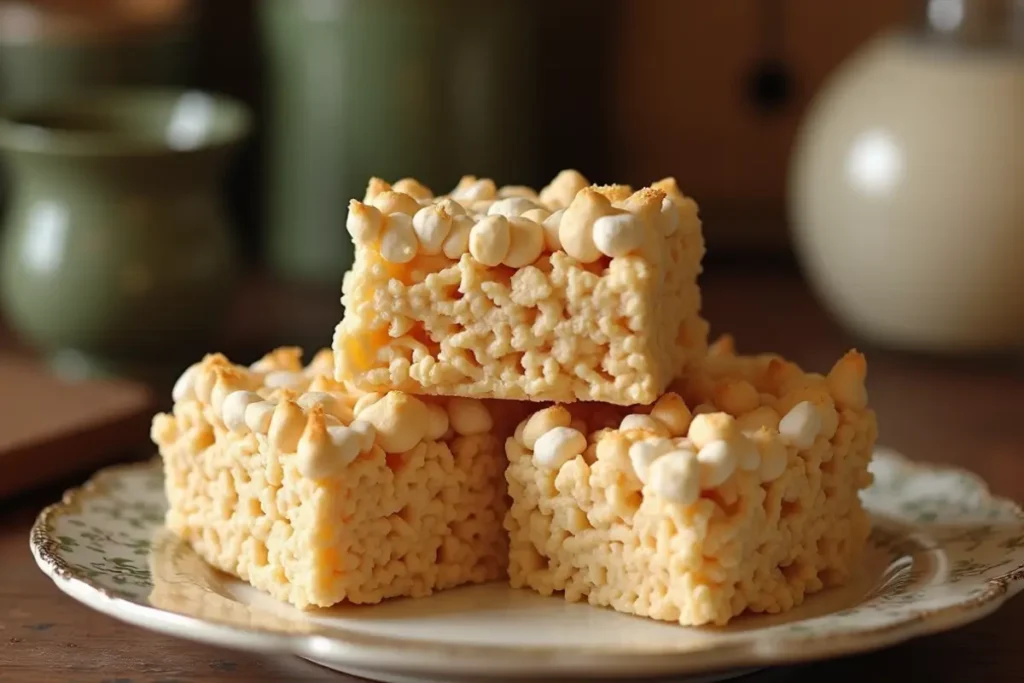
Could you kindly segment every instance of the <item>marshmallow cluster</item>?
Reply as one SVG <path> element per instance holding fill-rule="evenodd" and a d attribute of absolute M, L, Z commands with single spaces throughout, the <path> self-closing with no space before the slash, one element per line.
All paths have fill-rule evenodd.
<path fill-rule="evenodd" d="M 467 252 L 479 263 L 489 267 L 502 265 L 517 269 L 533 263 L 545 252 L 563 251 L 581 263 L 592 263 L 603 257 L 613 258 L 642 253 L 646 244 L 674 234 L 681 222 L 680 210 L 696 210 L 691 201 L 683 197 L 674 180 L 669 178 L 637 192 L 625 185 L 593 186 L 577 171 L 565 170 L 538 194 L 529 188 L 518 186 L 497 187 L 493 181 L 465 175 L 451 194 L 435 198 L 428 188 L 411 179 L 404 179 L 392 186 L 379 179 L 372 179 L 363 201 L 351 200 L 346 227 L 357 244 L 374 245 L 385 261 L 405 265 L 420 254 L 458 260 Z"/>
<path fill-rule="evenodd" d="M 299 472 L 314 479 L 332 476 L 376 445 L 386 453 L 405 453 L 425 440 L 448 440 L 455 435 L 466 436 L 490 433 L 494 419 L 482 400 L 455 397 L 443 402 L 427 402 L 399 391 L 382 394 L 344 391 L 321 373 L 329 372 L 330 352 L 317 354 L 310 366 L 302 367 L 300 349 L 278 349 L 248 368 L 233 365 L 217 353 L 188 368 L 177 381 L 171 394 L 177 404 L 200 403 L 208 420 L 240 438 L 252 434 L 280 453 L 296 453 Z M 334 391 L 318 390 L 324 384 Z"/>
<path fill-rule="evenodd" d="M 592 437 L 598 448 L 622 448 L 645 492 L 672 504 L 691 505 L 699 500 L 702 492 L 721 488 L 738 472 L 750 473 L 760 484 L 769 484 L 785 474 L 791 458 L 836 435 L 840 423 L 839 410 L 864 411 L 867 399 L 864 384 L 866 365 L 862 355 L 854 351 L 839 360 L 826 377 L 805 373 L 793 365 L 772 357 L 754 359 L 760 364 L 751 367 L 748 358 L 738 372 L 726 372 L 711 378 L 696 374 L 692 394 L 713 402 L 699 404 L 691 412 L 682 396 L 674 392 L 665 393 L 647 412 L 633 412 L 621 417 L 617 424 L 604 424 Z M 563 406 L 551 406 L 535 413 L 520 425 L 514 438 L 525 451 L 532 451 L 533 462 L 542 470 L 556 470 L 588 452 L 587 428 Z M 713 344 L 711 357 L 734 358 L 730 338 Z"/>

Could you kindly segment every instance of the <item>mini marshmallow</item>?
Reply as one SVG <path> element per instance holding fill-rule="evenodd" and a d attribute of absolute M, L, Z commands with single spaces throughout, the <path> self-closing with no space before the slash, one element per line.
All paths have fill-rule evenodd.
<path fill-rule="evenodd" d="M 453 198 L 463 203 L 494 199 L 497 189 L 492 179 L 478 179 L 473 176 L 463 176 L 456 187 L 451 194 Z"/>
<path fill-rule="evenodd" d="M 728 441 L 739 433 L 735 420 L 732 416 L 722 412 L 694 415 L 688 430 L 687 437 L 694 443 L 697 448 L 702 449 L 707 445 L 715 441 Z"/>
<path fill-rule="evenodd" d="M 556 209 L 565 208 L 571 203 L 578 192 L 589 185 L 589 181 L 576 170 L 568 169 L 562 171 L 545 187 L 540 191 L 539 196 L 541 203 Z"/>
<path fill-rule="evenodd" d="M 680 437 L 687 434 L 692 416 L 684 400 L 677 394 L 673 392 L 668 392 L 658 399 L 653 406 L 649 416 L 665 425 L 672 437 Z"/>
<path fill-rule="evenodd" d="M 661 437 L 667 437 L 671 435 L 667 426 L 661 422 L 648 415 L 640 414 L 629 414 L 624 417 L 619 426 L 620 431 L 642 430 Z"/>
<path fill-rule="evenodd" d="M 680 220 L 678 207 L 675 204 L 669 197 L 665 197 L 662 201 L 661 209 L 663 229 L 665 236 L 672 236 L 678 229 Z"/>
<path fill-rule="evenodd" d="M 323 433 L 310 430 L 299 440 L 296 451 L 296 463 L 299 470 L 304 476 L 314 479 L 320 479 L 336 475 L 340 469 L 352 462 L 359 456 L 362 442 L 361 436 L 350 428 L 343 426 L 329 426 Z"/>
<path fill-rule="evenodd" d="M 430 255 L 435 255 L 441 253 L 443 244 L 452 227 L 452 216 L 439 205 L 432 205 L 420 209 L 413 217 L 412 226 L 423 253 Z"/>
<path fill-rule="evenodd" d="M 582 263 L 591 263 L 601 258 L 601 252 L 594 243 L 593 234 L 593 224 L 598 218 L 611 214 L 613 210 L 610 201 L 603 195 L 593 188 L 585 188 L 577 194 L 562 216 L 559 228 L 559 240 L 565 252 Z"/>
<path fill-rule="evenodd" d="M 534 209 L 540 208 L 537 204 L 529 199 L 521 197 L 509 197 L 496 201 L 490 205 L 487 211 L 488 215 L 502 215 L 509 219 L 521 216 L 524 212 Z"/>
<path fill-rule="evenodd" d="M 506 185 L 498 189 L 497 195 L 499 198 L 520 197 L 536 201 L 538 198 L 536 191 L 530 187 L 522 185 Z"/>
<path fill-rule="evenodd" d="M 316 406 L 321 406 L 326 414 L 335 414 L 340 406 L 337 397 L 330 393 L 319 391 L 308 391 L 298 398 L 297 403 L 304 411 L 309 412 Z"/>
<path fill-rule="evenodd" d="M 297 389 L 305 384 L 308 379 L 302 372 L 297 372 L 282 370 L 269 372 L 264 378 L 264 386 L 268 388 L 276 388 Z"/>
<path fill-rule="evenodd" d="M 773 433 L 766 428 L 762 428 L 751 437 L 760 454 L 760 463 L 759 472 L 761 483 L 768 483 L 778 478 L 786 471 L 788 464 L 788 454 L 784 443 L 779 435 Z"/>
<path fill-rule="evenodd" d="M 370 202 L 375 198 L 382 193 L 393 189 L 391 185 L 382 179 L 375 177 L 371 177 L 368 183 L 364 198 L 364 202 Z"/>
<path fill-rule="evenodd" d="M 176 381 L 172 389 L 172 399 L 177 402 L 195 398 L 195 381 L 198 370 L 198 364 L 193 364 L 184 371 Z"/>
<path fill-rule="evenodd" d="M 814 404 L 808 401 L 803 401 L 792 408 L 781 420 L 778 427 L 780 435 L 799 449 L 809 448 L 814 442 L 821 430 L 822 424 L 820 414 Z"/>
<path fill-rule="evenodd" d="M 730 447 L 734 449 L 738 467 L 744 471 L 757 471 L 761 466 L 761 458 L 760 453 L 755 443 L 747 436 L 743 434 L 739 434 L 729 443 Z"/>
<path fill-rule="evenodd" d="M 716 388 L 714 392 L 714 401 L 723 411 L 736 416 L 742 415 L 758 408 L 760 402 L 758 393 L 755 387 L 744 379 L 723 381 Z"/>
<path fill-rule="evenodd" d="M 551 212 L 543 208 L 535 208 L 526 211 L 521 214 L 520 217 L 526 219 L 531 220 L 539 224 L 543 224 L 545 220 L 551 216 Z"/>
<path fill-rule="evenodd" d="M 381 399 L 384 395 L 383 393 L 373 392 L 369 392 L 359 397 L 353 407 L 353 414 L 358 416 L 361 412 Z"/>
<path fill-rule="evenodd" d="M 360 440 L 360 452 L 367 452 L 371 450 L 374 444 L 376 437 L 376 430 L 374 426 L 368 422 L 361 420 L 354 420 L 347 426 L 350 430 L 358 435 Z"/>
<path fill-rule="evenodd" d="M 271 420 L 276 408 L 276 403 L 264 400 L 247 405 L 244 412 L 244 418 L 246 426 L 254 433 L 265 434 L 269 431 Z"/>
<path fill-rule="evenodd" d="M 561 249 L 561 243 L 559 239 L 559 231 L 562 218 L 565 212 L 564 208 L 552 213 L 542 221 L 542 225 L 545 235 L 545 244 L 548 250 L 553 252 Z"/>
<path fill-rule="evenodd" d="M 619 214 L 603 216 L 593 222 L 593 242 L 600 252 L 610 257 L 618 257 L 625 256 L 637 250 L 642 246 L 644 238 L 643 228 L 636 216 L 627 212 Z"/>
<path fill-rule="evenodd" d="M 665 501 L 690 506 L 700 498 L 702 467 L 692 452 L 683 450 L 676 450 L 663 455 L 651 464 L 648 475 L 650 491 Z"/>
<path fill-rule="evenodd" d="M 515 268 L 519 268 L 534 262 L 541 254 L 544 248 L 545 240 L 545 233 L 541 225 L 529 219 L 516 217 L 509 220 L 510 236 L 510 246 L 503 260 L 505 265 Z"/>
<path fill-rule="evenodd" d="M 480 400 L 468 398 L 457 397 L 449 399 L 447 407 L 451 428 L 459 435 L 473 435 L 486 433 L 490 431 L 493 425 L 493 420 L 485 405 Z"/>
<path fill-rule="evenodd" d="M 383 220 L 381 212 L 373 206 L 368 205 L 352 199 L 349 204 L 349 211 L 346 221 L 346 228 L 355 242 L 365 243 L 377 238 L 382 228 Z"/>
<path fill-rule="evenodd" d="M 410 196 L 419 201 L 426 200 L 433 198 L 433 193 L 429 188 L 412 178 L 402 178 L 393 185 L 393 190 Z"/>
<path fill-rule="evenodd" d="M 425 404 L 417 399 L 401 392 L 390 392 L 381 399 L 362 410 L 358 415 L 359 419 L 369 423 L 375 427 L 377 432 L 377 442 L 385 452 L 392 453 L 406 452 L 421 442 L 427 431 L 429 417 Z"/>
<path fill-rule="evenodd" d="M 230 393 L 221 403 L 221 416 L 226 427 L 233 432 L 242 432 L 246 426 L 245 414 L 248 406 L 255 403 L 262 402 L 262 397 L 254 392 L 242 390 Z"/>
<path fill-rule="evenodd" d="M 432 403 L 426 403 L 428 419 L 426 434 L 426 438 L 430 440 L 435 441 L 442 439 L 449 429 L 450 423 L 448 412 L 440 405 Z"/>
<path fill-rule="evenodd" d="M 835 364 L 826 377 L 827 388 L 840 408 L 847 408 L 855 410 L 862 410 L 866 407 L 868 398 L 865 383 L 867 368 L 866 361 L 863 355 L 854 350 L 848 352 Z"/>
<path fill-rule="evenodd" d="M 304 428 L 305 416 L 302 410 L 294 401 L 287 400 L 280 403 L 275 410 L 271 419 L 268 431 L 268 439 L 271 445 L 280 452 L 287 453 L 294 452 Z"/>
<path fill-rule="evenodd" d="M 446 197 L 437 201 L 435 205 L 441 209 L 446 213 L 453 218 L 460 216 L 465 216 L 467 212 L 464 206 L 450 197 Z"/>
<path fill-rule="evenodd" d="M 535 443 L 533 451 L 533 457 L 535 462 L 542 467 L 550 469 L 558 469 L 565 463 L 586 451 L 587 444 L 585 436 L 579 431 L 570 427 L 557 427 L 542 435 Z"/>
<path fill-rule="evenodd" d="M 376 208 L 385 216 L 389 216 L 392 214 L 405 214 L 410 216 L 416 213 L 420 208 L 419 203 L 412 197 L 401 192 L 389 191 L 385 191 L 374 197 L 371 203 Z"/>
<path fill-rule="evenodd" d="M 714 440 L 701 447 L 697 455 L 700 473 L 700 484 L 702 489 L 711 489 L 720 486 L 734 473 L 738 464 L 738 449 L 727 441 L 721 440 Z"/>
<path fill-rule="evenodd" d="M 511 233 L 508 220 L 503 216 L 488 216 L 474 225 L 469 234 L 469 250 L 474 259 L 484 265 L 493 267 L 499 265 L 505 257 L 511 245 Z"/>
<path fill-rule="evenodd" d="M 648 483 L 649 468 L 655 460 L 674 449 L 674 445 L 672 441 L 662 438 L 654 438 L 635 442 L 630 446 L 628 454 L 635 474 L 642 483 Z"/>
<path fill-rule="evenodd" d="M 415 257 L 418 249 L 418 240 L 412 225 L 412 218 L 406 213 L 396 213 L 388 216 L 385 221 L 380 240 L 380 254 L 387 261 L 400 264 L 409 262 Z"/>
<path fill-rule="evenodd" d="M 571 415 L 565 407 L 556 405 L 540 410 L 529 417 L 523 424 L 520 442 L 526 449 L 533 450 L 539 437 L 557 427 L 569 427 L 572 420 Z"/>
<path fill-rule="evenodd" d="M 756 431 L 762 427 L 766 427 L 770 429 L 777 429 L 781 418 L 777 412 L 771 407 L 766 405 L 762 405 L 754 410 L 744 414 L 737 418 L 736 423 L 738 428 L 742 431 Z"/>
<path fill-rule="evenodd" d="M 460 215 L 455 217 L 448 235 L 444 241 L 442 246 L 442 250 L 445 256 L 453 260 L 457 260 L 468 250 L 470 234 L 475 223 L 471 217 L 464 215 Z"/>

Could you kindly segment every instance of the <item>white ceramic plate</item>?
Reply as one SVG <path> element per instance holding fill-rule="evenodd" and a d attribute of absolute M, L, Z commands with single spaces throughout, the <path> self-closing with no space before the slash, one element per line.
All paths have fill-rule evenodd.
<path fill-rule="evenodd" d="M 803 606 L 784 615 L 742 617 L 725 628 L 683 628 L 512 589 L 499 583 L 458 589 L 419 600 L 395 600 L 376 606 L 350 606 L 305 613 L 275 601 L 204 564 L 189 548 L 162 528 L 165 503 L 158 461 L 107 469 L 41 513 L 30 538 L 37 563 L 66 593 L 95 609 L 144 628 L 220 646 L 295 654 L 348 673 L 386 681 L 520 680 L 524 678 L 686 676 L 686 680 L 717 680 L 737 674 L 736 667 L 758 667 L 864 651 L 958 626 L 986 616 L 1024 586 L 1024 511 L 1014 503 L 993 497 L 978 478 L 961 471 L 913 463 L 883 449 L 872 464 L 877 482 L 863 495 L 875 525 L 861 570 L 850 585 L 812 596 Z"/>

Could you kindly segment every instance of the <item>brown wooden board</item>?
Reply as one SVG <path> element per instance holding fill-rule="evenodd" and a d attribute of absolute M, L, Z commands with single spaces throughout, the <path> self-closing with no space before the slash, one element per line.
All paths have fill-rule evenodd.
<path fill-rule="evenodd" d="M 95 468 L 102 464 L 124 457 L 146 443 L 153 402 L 151 393 L 145 386 L 121 380 L 102 381 L 66 382 L 49 372 L 44 365 L 18 355 L 0 353 L 0 497 L 5 497 L 43 483 Z"/>

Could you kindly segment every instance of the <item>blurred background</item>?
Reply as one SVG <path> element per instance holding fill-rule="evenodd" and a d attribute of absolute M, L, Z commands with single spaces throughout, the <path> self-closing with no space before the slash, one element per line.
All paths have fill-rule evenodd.
<path fill-rule="evenodd" d="M 706 238 L 705 309 L 715 332 L 735 331 L 742 351 L 779 350 L 823 368 L 850 344 L 984 359 L 1017 351 L 1024 340 L 1022 217 L 1024 89 L 1022 10 L 1017 0 L 743 0 L 717 3 L 677 0 L 221 0 L 0 0 L 0 209 L 0 291 L 5 321 L 0 329 L 0 402 L 22 405 L 25 422 L 39 411 L 21 398 L 29 386 L 46 406 L 61 382 L 119 395 L 140 415 L 165 400 L 168 385 L 188 362 L 214 348 L 247 363 L 275 345 L 325 346 L 340 315 L 340 278 L 353 258 L 344 223 L 348 199 L 361 196 L 368 177 L 416 177 L 440 194 L 465 174 L 494 177 L 498 183 L 542 186 L 563 168 L 577 168 L 593 182 L 643 185 L 670 174 L 700 204 Z M 76 397 L 73 407 L 100 402 Z"/>

